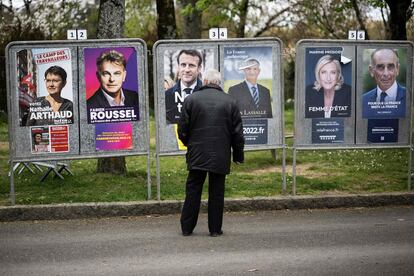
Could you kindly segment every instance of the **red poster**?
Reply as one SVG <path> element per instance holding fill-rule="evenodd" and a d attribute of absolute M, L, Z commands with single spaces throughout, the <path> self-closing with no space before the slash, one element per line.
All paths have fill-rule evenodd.
<path fill-rule="evenodd" d="M 68 152 L 69 150 L 69 130 L 68 125 L 64 125 L 62 126 L 50 126 L 50 136 L 51 148 L 51 152 Z"/>

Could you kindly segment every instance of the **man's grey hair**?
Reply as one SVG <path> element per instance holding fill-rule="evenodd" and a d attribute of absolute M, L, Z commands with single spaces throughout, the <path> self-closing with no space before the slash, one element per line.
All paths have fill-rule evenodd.
<path fill-rule="evenodd" d="M 386 51 L 390 52 L 394 54 L 397 60 L 397 64 L 395 65 L 399 66 L 399 55 L 397 50 L 396 49 L 382 48 L 378 48 L 380 49 L 375 49 L 371 54 L 370 65 L 376 65 L 374 59 L 375 54 L 380 51 Z"/>
<path fill-rule="evenodd" d="M 221 85 L 221 74 L 218 70 L 214 69 L 209 69 L 203 73 L 203 84 L 205 85 L 210 84 Z"/>

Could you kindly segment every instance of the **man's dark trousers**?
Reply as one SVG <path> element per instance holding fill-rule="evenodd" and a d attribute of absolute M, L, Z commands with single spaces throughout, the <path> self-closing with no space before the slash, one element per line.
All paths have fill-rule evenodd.
<path fill-rule="evenodd" d="M 190 170 L 188 176 L 186 184 L 186 197 L 183 208 L 181 218 L 181 226 L 183 232 L 191 233 L 196 226 L 199 212 L 203 185 L 208 172 L 209 175 L 209 188 L 208 211 L 208 225 L 210 233 L 213 232 L 220 232 L 222 227 L 224 202 L 224 194 L 225 174 L 220 174 L 199 170 Z"/>

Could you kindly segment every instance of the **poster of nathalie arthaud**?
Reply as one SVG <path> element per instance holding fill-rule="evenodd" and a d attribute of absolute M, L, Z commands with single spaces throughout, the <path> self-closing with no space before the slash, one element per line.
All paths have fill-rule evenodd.
<path fill-rule="evenodd" d="M 45 48 L 43 49 L 28 49 L 22 50 L 17 53 L 18 67 L 18 83 L 20 126 L 60 125 L 73 124 L 74 120 L 73 105 L 72 70 L 72 61 L 70 49 L 66 48 Z"/>

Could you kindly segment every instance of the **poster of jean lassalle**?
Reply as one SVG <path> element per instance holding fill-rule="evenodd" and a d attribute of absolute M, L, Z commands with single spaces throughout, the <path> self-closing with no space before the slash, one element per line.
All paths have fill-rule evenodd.
<path fill-rule="evenodd" d="M 74 123 L 73 104 L 72 67 L 72 60 L 71 53 L 69 48 L 35 48 L 22 50 L 17 53 L 18 67 L 18 83 L 20 126 L 60 125 L 66 124 L 70 124 Z"/>
<path fill-rule="evenodd" d="M 256 47 L 224 47 L 224 90 L 234 97 L 237 101 L 242 118 L 272 118 L 272 92 L 273 66 L 272 51 L 272 47 L 258 46 Z"/>

